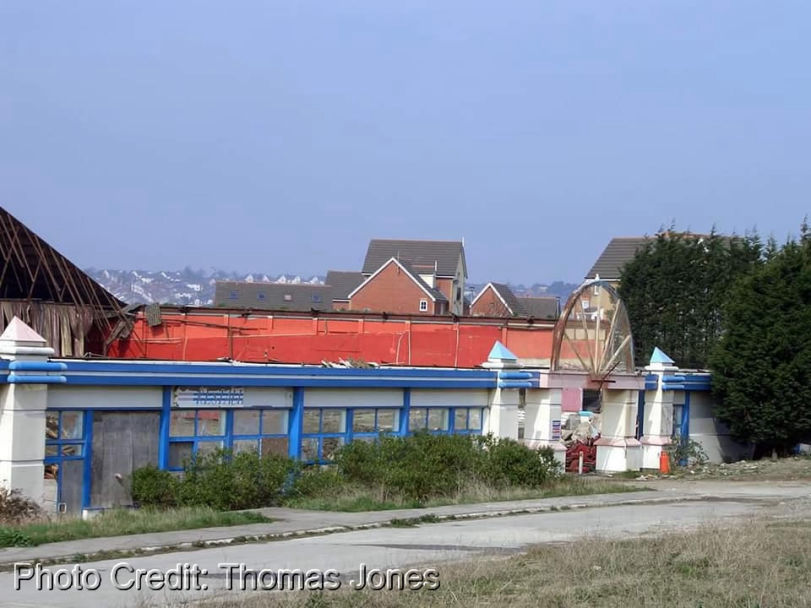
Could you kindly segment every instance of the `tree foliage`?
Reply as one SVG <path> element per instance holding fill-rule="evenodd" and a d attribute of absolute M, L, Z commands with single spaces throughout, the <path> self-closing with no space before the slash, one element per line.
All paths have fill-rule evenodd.
<path fill-rule="evenodd" d="M 811 438 L 811 237 L 808 227 L 804 222 L 801 242 L 790 241 L 779 251 L 772 245 L 766 262 L 738 281 L 731 289 L 730 297 L 723 308 L 724 333 L 710 360 L 718 417 L 727 423 L 736 438 L 756 443 L 761 454 L 774 450 L 785 452 L 797 443 Z"/>
<path fill-rule="evenodd" d="M 647 361 L 655 345 L 665 351 L 683 368 L 707 368 L 712 351 L 721 333 L 723 304 L 734 281 L 759 263 L 762 256 L 762 246 L 757 236 L 739 237 L 725 237 L 713 232 L 705 236 L 676 232 L 671 229 L 649 239 L 622 271 L 618 293 L 627 307 L 634 338 L 636 362 Z"/>

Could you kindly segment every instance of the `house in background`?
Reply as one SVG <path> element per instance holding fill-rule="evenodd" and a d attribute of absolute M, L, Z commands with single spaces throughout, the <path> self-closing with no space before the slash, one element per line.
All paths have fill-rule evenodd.
<path fill-rule="evenodd" d="M 618 284 L 623 267 L 634 258 L 636 254 L 648 241 L 648 237 L 618 237 L 612 238 L 584 278 L 589 280 L 598 278 L 610 282 L 615 288 Z"/>
<path fill-rule="evenodd" d="M 259 282 L 217 281 L 215 288 L 214 307 L 255 309 L 253 310 L 326 311 L 332 310 L 332 289 L 328 285 L 267 283 Z"/>
<path fill-rule="evenodd" d="M 348 295 L 349 305 L 347 310 L 366 312 L 374 311 L 401 314 L 443 315 L 448 314 L 449 302 L 444 293 L 428 284 L 417 270 L 411 267 L 407 263 L 392 257 L 383 264 Z"/>
<path fill-rule="evenodd" d="M 357 288 L 365 279 L 364 275 L 360 272 L 354 271 L 341 271 L 329 270 L 326 275 L 325 284 L 332 288 L 332 306 L 333 310 L 349 310 L 349 294 Z"/>
<path fill-rule="evenodd" d="M 463 241 L 402 240 L 373 239 L 369 244 L 362 270 L 363 275 L 367 279 L 377 272 L 393 258 L 401 263 L 406 272 L 416 274 L 424 284 L 442 294 L 447 304 L 444 312 L 438 312 L 434 314 L 450 314 L 461 315 L 465 313 L 464 293 L 466 280 L 468 276 Z M 369 310 L 383 310 L 393 313 L 395 309 L 410 308 L 412 297 L 410 292 L 402 296 L 407 300 L 400 303 L 388 301 L 383 308 L 373 308 Z M 395 291 L 389 295 L 393 298 L 400 297 Z M 353 305 L 352 310 L 359 309 Z"/>
<path fill-rule="evenodd" d="M 508 285 L 501 283 L 489 282 L 476 296 L 470 305 L 470 316 L 502 317 L 513 317 L 543 319 L 557 319 L 560 314 L 560 302 L 558 297 L 519 297 L 515 295 Z"/>

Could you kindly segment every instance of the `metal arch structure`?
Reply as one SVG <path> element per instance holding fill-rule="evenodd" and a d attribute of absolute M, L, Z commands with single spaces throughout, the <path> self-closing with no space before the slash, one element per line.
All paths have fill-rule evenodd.
<path fill-rule="evenodd" d="M 554 329 L 551 369 L 555 371 L 565 370 L 586 372 L 593 381 L 602 382 L 613 373 L 633 373 L 635 369 L 633 355 L 633 340 L 627 310 L 616 289 L 608 282 L 600 279 L 585 281 L 570 297 Z"/>

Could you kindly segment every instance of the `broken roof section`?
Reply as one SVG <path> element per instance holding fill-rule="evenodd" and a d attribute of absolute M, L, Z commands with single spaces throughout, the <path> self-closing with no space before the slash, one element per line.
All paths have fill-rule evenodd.
<path fill-rule="evenodd" d="M 35 300 L 91 307 L 96 309 L 118 311 L 124 304 L 102 287 L 69 260 L 13 216 L 5 208 L 0 207 L 0 289 L 0 299 L 11 300 Z"/>

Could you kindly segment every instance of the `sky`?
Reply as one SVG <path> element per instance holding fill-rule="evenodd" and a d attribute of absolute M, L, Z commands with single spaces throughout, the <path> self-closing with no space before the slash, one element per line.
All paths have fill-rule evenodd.
<path fill-rule="evenodd" d="M 674 223 L 680 229 L 742 233 L 750 229 L 784 240 L 811 210 L 811 2 L 801 1 L 512 1 L 508 2 L 379 0 L 186 2 L 4 0 L 0 5 L 0 204 L 82 267 L 157 270 L 190 267 L 274 273 L 324 274 L 328 269 L 360 269 L 369 238 L 464 239 L 471 281 L 579 282 L 611 237 L 649 234 Z"/>

